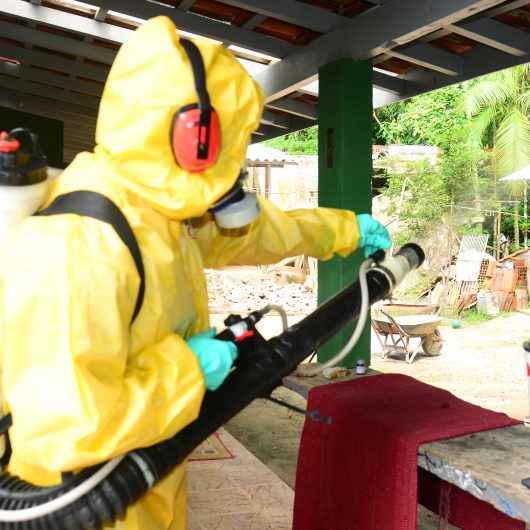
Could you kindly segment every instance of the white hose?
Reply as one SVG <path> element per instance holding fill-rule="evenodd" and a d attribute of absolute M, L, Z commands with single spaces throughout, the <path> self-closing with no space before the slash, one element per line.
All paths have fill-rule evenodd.
<path fill-rule="evenodd" d="M 280 305 L 269 304 L 263 309 L 263 313 L 267 313 L 273 311 L 277 312 L 280 316 L 282 321 L 283 332 L 284 331 L 288 328 L 288 321 L 287 314 L 283 307 L 279 306 Z"/>
<path fill-rule="evenodd" d="M 334 367 L 339 363 L 350 353 L 357 343 L 364 329 L 367 319 L 370 307 L 369 300 L 369 295 L 367 279 L 367 273 L 374 263 L 373 259 L 367 259 L 361 265 L 359 269 L 359 280 L 361 291 L 361 305 L 360 314 L 353 332 L 349 340 L 339 353 L 323 364 L 319 364 L 316 366 L 304 365 L 300 365 L 297 370 L 298 374 L 305 377 L 311 377 L 316 376 L 322 373 L 324 369 Z"/>
<path fill-rule="evenodd" d="M 9 523 L 26 521 L 44 517 L 73 503 L 96 487 L 101 482 L 116 468 L 126 455 L 122 455 L 108 462 L 90 477 L 71 490 L 60 496 L 52 500 L 39 505 L 17 510 L 0 510 L 0 522 L 4 522 Z"/>

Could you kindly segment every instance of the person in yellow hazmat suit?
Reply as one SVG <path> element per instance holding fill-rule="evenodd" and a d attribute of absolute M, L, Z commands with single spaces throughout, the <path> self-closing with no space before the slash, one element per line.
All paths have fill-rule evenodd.
<path fill-rule="evenodd" d="M 221 230 L 211 209 L 223 202 L 238 180 L 252 132 L 258 127 L 264 103 L 260 89 L 228 49 L 202 40 L 186 46 L 169 18 L 159 17 L 146 22 L 121 48 L 108 77 L 100 107 L 94 153 L 80 153 L 61 176 L 48 200 L 78 190 L 96 191 L 112 200 L 126 216 L 140 247 L 145 271 L 145 295 L 137 318 L 130 325 L 140 282 L 131 254 L 110 225 L 93 218 L 72 214 L 27 217 L 20 227 L 4 265 L 2 352 L 2 392 L 5 410 L 12 414 L 10 472 L 41 486 L 61 481 L 61 472 L 74 471 L 171 437 L 197 417 L 205 392 L 222 384 L 237 353 L 233 345 L 217 341 L 209 329 L 205 267 L 274 263 L 288 256 L 305 254 L 322 259 L 347 255 L 362 245 L 370 251 L 391 246 L 386 230 L 368 215 L 323 208 L 294 210 L 286 213 L 267 201 L 259 200 L 259 215 L 244 231 Z M 116 529 L 139 530 L 186 529 L 185 469 L 182 465 L 129 509 L 124 520 L 113 525 Z M 186 118 L 182 129 L 178 116 L 196 108 L 203 82 L 216 117 L 206 124 L 217 136 L 213 159 L 204 160 L 193 142 L 187 147 Z M 202 82 L 192 62 L 203 62 Z"/>

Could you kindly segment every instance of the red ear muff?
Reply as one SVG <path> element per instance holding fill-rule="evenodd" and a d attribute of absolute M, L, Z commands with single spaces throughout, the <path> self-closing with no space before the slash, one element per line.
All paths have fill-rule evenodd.
<path fill-rule="evenodd" d="M 182 168 L 190 172 L 202 172 L 214 165 L 218 157 L 221 145 L 221 137 L 219 121 L 216 111 L 211 108 L 201 110 L 196 103 L 182 108 L 175 114 L 171 134 L 172 147 L 176 161 Z"/>

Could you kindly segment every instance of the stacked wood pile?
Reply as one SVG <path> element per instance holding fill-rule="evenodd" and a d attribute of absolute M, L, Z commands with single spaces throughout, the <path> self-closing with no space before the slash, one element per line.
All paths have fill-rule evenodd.
<path fill-rule="evenodd" d="M 506 311 L 526 309 L 528 305 L 527 274 L 527 267 L 525 261 L 520 259 L 508 259 L 497 265 L 495 272 L 491 280 L 484 287 L 493 293 L 497 300 L 500 311 Z"/>
<path fill-rule="evenodd" d="M 516 254 L 497 262 L 490 257 L 483 259 L 476 279 L 458 280 L 455 271 L 456 256 L 452 259 L 451 263 L 443 270 L 441 275 L 434 279 L 429 289 L 423 292 L 421 298 L 431 302 L 436 303 L 456 314 L 476 306 L 480 311 L 485 312 L 480 300 L 488 300 L 486 306 L 491 307 L 492 302 L 496 309 L 497 313 L 527 309 L 529 296 L 528 267 L 530 263 L 530 259 Z"/>

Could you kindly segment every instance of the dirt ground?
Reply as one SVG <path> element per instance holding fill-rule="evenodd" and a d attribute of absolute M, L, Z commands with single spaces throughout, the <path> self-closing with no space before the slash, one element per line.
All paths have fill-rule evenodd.
<path fill-rule="evenodd" d="M 444 326 L 441 330 L 444 341 L 442 355 L 438 357 L 418 356 L 412 366 L 398 359 L 382 359 L 378 342 L 372 337 L 372 367 L 378 371 L 408 374 L 425 382 L 446 389 L 461 398 L 484 407 L 504 412 L 520 420 L 528 416 L 528 393 L 524 354 L 522 350 L 522 342 L 530 337 L 530 315 L 514 313 L 480 324 L 466 325 L 459 330 Z M 228 423 L 227 429 L 289 485 L 294 488 L 298 449 L 304 418 L 301 414 L 296 413 L 264 400 L 256 400 L 252 405 Z M 275 391 L 275 396 L 296 406 L 305 407 L 305 400 L 284 387 Z M 261 327 L 264 334 L 268 336 L 280 332 L 280 323 L 276 318 L 269 318 Z M 427 514 L 422 514 L 420 528 L 426 529 L 437 527 L 433 518 Z M 214 319 L 219 325 L 222 320 L 220 315 Z M 291 319 L 290 324 L 294 323 L 299 318 Z"/>
<path fill-rule="evenodd" d="M 389 359 L 383 360 L 379 354 L 380 348 L 377 340 L 372 340 L 373 355 L 371 367 L 382 372 L 390 372 L 407 374 L 427 383 L 446 389 L 463 399 L 486 408 L 504 412 L 519 420 L 528 416 L 529 408 L 525 359 L 522 347 L 523 341 L 530 339 L 530 316 L 522 313 L 512 313 L 484 323 L 466 326 L 460 329 L 445 327 L 441 328 L 444 344 L 441 357 L 419 357 L 411 366 L 401 360 Z"/>

